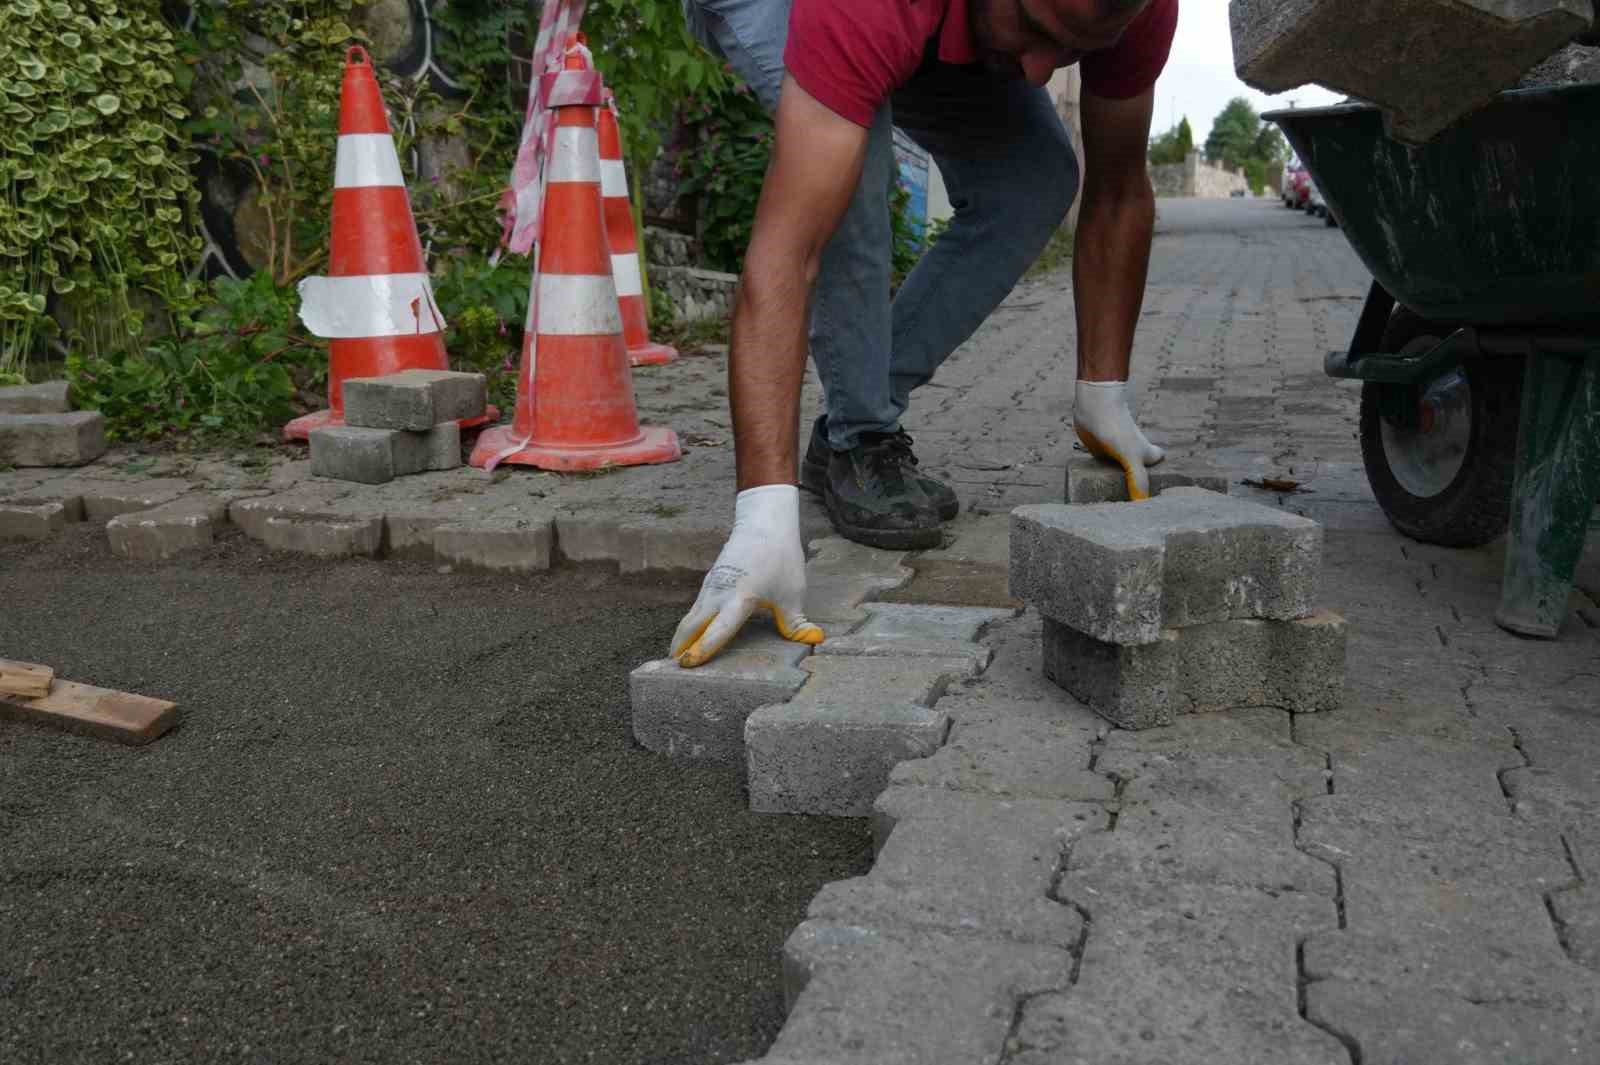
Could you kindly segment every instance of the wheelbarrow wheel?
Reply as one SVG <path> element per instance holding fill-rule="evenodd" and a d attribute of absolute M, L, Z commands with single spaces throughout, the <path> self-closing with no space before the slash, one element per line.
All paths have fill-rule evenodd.
<path fill-rule="evenodd" d="M 1360 415 L 1360 441 L 1369 482 L 1382 509 L 1398 531 L 1417 541 L 1451 547 L 1479 547 L 1504 535 L 1509 519 L 1521 401 L 1523 360 L 1485 357 L 1468 361 L 1420 387 L 1368 382 L 1363 385 Z M 1453 330 L 1397 307 L 1384 334 L 1382 352 L 1419 355 L 1437 345 Z M 1414 408 L 1414 418 L 1395 418 L 1395 411 Z"/>

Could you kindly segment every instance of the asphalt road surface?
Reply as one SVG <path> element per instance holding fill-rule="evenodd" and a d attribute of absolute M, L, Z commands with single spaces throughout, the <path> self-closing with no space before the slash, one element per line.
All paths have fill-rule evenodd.
<path fill-rule="evenodd" d="M 662 652 L 694 589 L 571 571 L 534 579 L 467 575 L 401 562 L 317 563 L 268 553 L 235 534 L 203 556 L 146 566 L 110 558 L 99 527 L 81 527 L 45 546 L 0 546 L 0 656 L 52 663 L 62 677 L 174 699 L 186 713 L 179 730 L 141 750 L 0 721 L 0 1063 L 225 1061 L 274 1062 L 721 1062 L 759 1056 L 783 1022 L 779 950 L 820 884 L 867 870 L 871 840 L 860 822 L 751 815 L 730 768 L 685 769 L 636 746 L 628 727 L 627 672 Z"/>

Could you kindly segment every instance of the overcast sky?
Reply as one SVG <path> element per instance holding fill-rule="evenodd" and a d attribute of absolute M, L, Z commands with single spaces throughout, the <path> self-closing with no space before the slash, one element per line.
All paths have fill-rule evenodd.
<path fill-rule="evenodd" d="M 1301 107 L 1321 106 L 1339 102 L 1344 96 L 1313 85 L 1272 97 L 1246 86 L 1234 73 L 1227 0 L 1180 0 L 1180 23 L 1169 63 L 1157 84 L 1153 133 L 1162 133 L 1187 114 L 1198 146 L 1204 143 L 1214 118 L 1234 96 L 1246 96 L 1259 111 L 1288 106 L 1291 100 Z"/>

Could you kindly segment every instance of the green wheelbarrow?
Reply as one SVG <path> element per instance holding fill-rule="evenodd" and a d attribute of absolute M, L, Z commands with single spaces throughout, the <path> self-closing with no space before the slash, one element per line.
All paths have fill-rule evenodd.
<path fill-rule="evenodd" d="M 1465 548 L 1509 536 L 1497 624 L 1515 633 L 1553 639 L 1566 616 L 1575 572 L 1600 488 L 1600 84 L 1561 88 L 1510 92 L 1423 147 L 1410 148 L 1385 137 L 1379 110 L 1358 104 L 1271 113 L 1305 163 L 1354 249 L 1375 278 L 1349 349 L 1327 355 L 1326 373 L 1362 381 L 1360 440 L 1369 483 L 1394 527 L 1418 541 Z"/>

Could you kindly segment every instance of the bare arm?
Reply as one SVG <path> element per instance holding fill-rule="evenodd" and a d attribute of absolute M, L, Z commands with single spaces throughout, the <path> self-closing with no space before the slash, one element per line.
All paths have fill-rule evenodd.
<path fill-rule="evenodd" d="M 1079 342 L 1078 375 L 1081 381 L 1110 381 L 1127 379 L 1134 335 L 1141 310 L 1154 227 L 1155 203 L 1145 163 L 1153 105 L 1153 90 L 1130 100 L 1109 100 L 1086 95 L 1082 99 L 1082 125 L 1086 158 L 1083 205 L 1075 240 L 1074 285 Z"/>
<path fill-rule="evenodd" d="M 797 429 L 799 398 L 808 348 L 809 302 L 824 250 L 848 207 L 863 168 L 868 131 L 833 113 L 786 76 L 777 113 L 774 154 L 766 174 L 733 315 L 729 381 L 740 490 L 767 484 L 794 484 L 797 466 Z"/>

